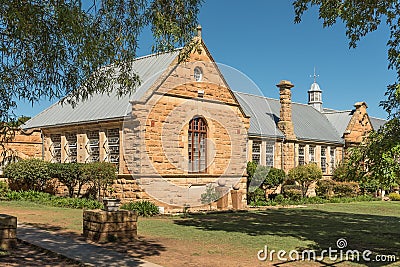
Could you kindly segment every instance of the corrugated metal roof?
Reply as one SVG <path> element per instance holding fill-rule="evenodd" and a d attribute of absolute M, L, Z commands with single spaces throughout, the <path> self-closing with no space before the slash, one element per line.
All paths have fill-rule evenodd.
<path fill-rule="evenodd" d="M 174 59 L 179 55 L 180 48 L 172 52 L 160 54 L 155 54 L 139 58 L 132 63 L 134 69 L 139 76 L 142 82 L 141 86 L 131 95 L 127 95 L 120 97 L 114 94 L 94 94 L 85 101 L 79 102 L 74 109 L 70 104 L 57 102 L 28 121 L 24 124 L 23 128 L 28 129 L 72 124 L 121 118 L 128 114 L 131 109 L 130 100 L 139 100 L 143 95 L 172 63 Z"/>
<path fill-rule="evenodd" d="M 341 111 L 337 111 L 331 110 L 329 111 L 324 113 L 327 118 L 331 124 L 335 127 L 337 131 L 340 135 L 342 137 L 347 127 L 354 112 L 354 110 Z"/>
<path fill-rule="evenodd" d="M 374 130 L 376 131 L 387 122 L 387 120 L 373 117 L 370 117 L 370 120 Z"/>
<path fill-rule="evenodd" d="M 343 137 L 344 133 L 355 111 L 355 110 L 338 111 L 336 110 L 328 109 L 324 109 L 324 113 L 330 122 Z M 373 128 L 375 130 L 377 130 L 387 122 L 386 120 L 378 118 L 373 117 L 369 117 Z"/>
<path fill-rule="evenodd" d="M 265 137 L 280 138 L 284 137 L 283 133 L 275 126 L 279 120 L 279 102 L 277 103 L 271 99 L 263 97 L 240 92 L 234 92 L 235 95 L 247 116 L 251 117 L 250 118 L 250 122 L 249 135 L 256 135 Z"/>
<path fill-rule="evenodd" d="M 234 92 L 239 102 L 243 108 L 246 114 L 250 116 L 250 125 L 249 134 L 254 135 L 279 137 L 283 137 L 282 133 L 277 127 L 277 122 L 279 121 L 280 105 L 279 100 L 238 92 Z M 292 118 L 296 137 L 300 140 L 320 141 L 338 143 L 343 143 L 343 140 L 336 130 L 324 115 L 308 105 L 296 103 L 292 103 Z"/>

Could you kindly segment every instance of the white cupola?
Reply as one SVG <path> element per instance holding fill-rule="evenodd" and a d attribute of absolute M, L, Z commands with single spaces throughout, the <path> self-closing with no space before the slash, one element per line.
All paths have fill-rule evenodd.
<path fill-rule="evenodd" d="M 317 76 L 318 77 L 315 72 L 315 67 L 314 69 L 314 74 L 313 79 L 314 77 L 314 82 L 311 86 L 310 90 L 308 92 L 308 105 L 310 105 L 320 112 L 324 111 L 323 110 L 322 105 L 322 91 L 320 88 L 320 87 L 316 81 Z"/>

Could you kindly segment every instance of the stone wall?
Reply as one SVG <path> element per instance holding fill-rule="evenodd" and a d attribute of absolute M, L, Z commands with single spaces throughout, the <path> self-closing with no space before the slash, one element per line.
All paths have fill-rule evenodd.
<path fill-rule="evenodd" d="M 8 141 L 4 144 L 4 148 L 0 148 L 0 153 L 6 152 L 6 156 L 14 156 L 22 159 L 33 158 L 42 158 L 42 141 L 40 131 L 33 131 L 29 132 L 17 131 L 13 137 Z"/>

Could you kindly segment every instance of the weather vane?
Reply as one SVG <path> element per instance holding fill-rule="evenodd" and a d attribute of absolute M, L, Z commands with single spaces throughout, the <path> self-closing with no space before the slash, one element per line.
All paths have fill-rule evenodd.
<path fill-rule="evenodd" d="M 314 74 L 309 76 L 311 77 L 309 78 L 314 78 L 314 83 L 316 83 L 316 78 L 320 76 L 316 74 L 316 69 L 314 66 Z"/>

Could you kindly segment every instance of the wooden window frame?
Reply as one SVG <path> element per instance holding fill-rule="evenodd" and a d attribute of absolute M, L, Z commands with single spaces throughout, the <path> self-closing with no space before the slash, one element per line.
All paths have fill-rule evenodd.
<path fill-rule="evenodd" d="M 207 173 L 207 143 L 206 141 L 208 133 L 208 127 L 205 119 L 201 117 L 196 117 L 189 121 L 188 136 L 188 173 Z M 198 134 L 198 139 L 197 146 L 198 150 L 196 154 L 195 148 L 196 143 L 195 142 L 196 138 L 196 134 Z M 204 166 L 202 166 L 202 158 L 204 161 Z M 197 126 L 195 125 L 197 121 Z"/>

